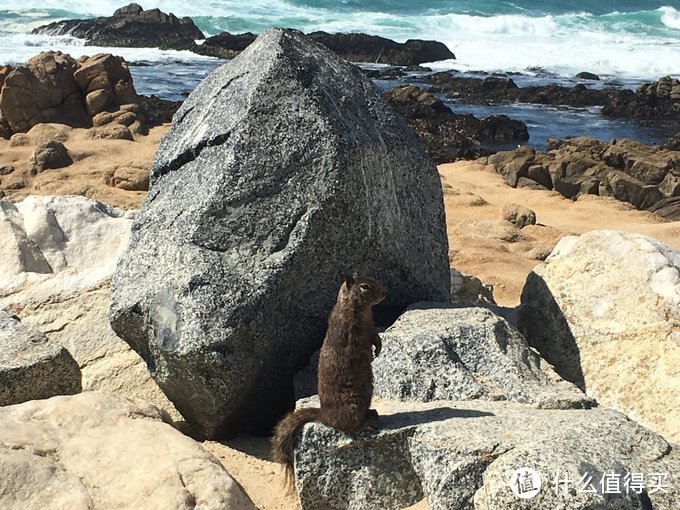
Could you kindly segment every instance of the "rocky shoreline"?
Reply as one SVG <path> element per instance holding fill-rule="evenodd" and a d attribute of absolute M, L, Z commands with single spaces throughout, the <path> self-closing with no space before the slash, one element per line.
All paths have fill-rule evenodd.
<path fill-rule="evenodd" d="M 0 378 L 17 386 L 0 393 L 0 471 L 10 474 L 0 507 L 26 509 L 176 507 L 253 510 L 275 484 L 241 485 L 209 451 L 227 452 L 219 442 L 239 434 L 267 434 L 286 410 L 319 403 L 296 392 L 296 378 L 314 375 L 314 360 L 339 283 L 347 269 L 375 276 L 387 287 L 387 298 L 375 309 L 384 349 L 373 365 L 380 429 L 349 436 L 315 422 L 304 427 L 295 446 L 295 484 L 301 509 L 455 508 L 485 510 L 525 509 L 527 500 L 517 496 L 517 469 L 535 468 L 543 479 L 531 508 L 646 508 L 674 510 L 680 505 L 679 407 L 668 395 L 679 392 L 680 248 L 634 232 L 591 229 L 600 218 L 585 206 L 595 201 L 613 217 L 625 217 L 678 243 L 672 222 L 680 206 L 676 140 L 659 149 L 628 141 L 569 140 L 552 142 L 545 154 L 525 148 L 483 156 L 473 164 L 473 183 L 464 192 L 462 176 L 471 169 L 432 163 L 479 156 L 484 143 L 526 141 L 527 125 L 505 117 L 482 119 L 456 114 L 430 91 L 408 84 L 381 93 L 366 74 L 317 41 L 294 30 L 274 29 L 262 34 L 227 65 L 219 68 L 179 106 L 138 98 L 124 60 L 108 55 L 76 60 L 60 53 L 41 54 L 26 65 L 1 71 L 0 107 L 6 128 L 0 176 L 0 254 L 0 342 Z M 518 308 L 496 306 L 489 286 L 452 268 L 466 257 L 481 263 L 497 256 L 495 272 L 511 272 L 519 259 L 530 267 Z M 81 171 L 91 179 L 73 194 L 91 196 L 35 196 L 77 179 Z M 551 200 L 554 217 L 509 201 L 509 195 Z M 572 211 L 591 218 L 587 229 L 549 226 Z M 164 18 L 131 5 L 116 17 Z M 273 479 L 268 454 L 260 452 L 260 481 Z M 636 94 L 668 89 L 662 80 Z M 299 503 L 279 499 L 279 508 L 293 508 Z M 125 199 L 128 211 L 106 204 Z M 173 114 L 171 126 L 152 126 Z M 616 198 L 648 212 L 628 210 Z M 484 176 L 493 183 L 480 196 Z M 676 102 L 672 81 L 668 101 Z"/>
<path fill-rule="evenodd" d="M 653 147 L 629 140 L 616 140 L 606 143 L 590 138 L 578 138 L 571 140 L 554 140 L 549 142 L 548 151 L 544 153 L 525 147 L 508 152 L 501 152 L 479 160 L 480 163 L 492 165 L 496 171 L 503 175 L 510 186 L 534 189 L 555 190 L 566 198 L 573 199 L 584 194 L 609 196 L 630 204 L 640 210 L 646 210 L 672 221 L 680 220 L 680 152 L 666 147 Z"/>
<path fill-rule="evenodd" d="M 113 16 L 79 20 L 66 20 L 39 27 L 33 30 L 33 34 L 57 36 L 66 35 L 87 40 L 86 45 L 109 47 L 156 47 L 162 49 L 190 50 L 201 55 L 232 59 L 254 42 L 258 35 L 252 33 L 234 34 L 224 32 L 206 39 L 190 18 L 177 18 L 172 13 L 167 14 L 157 9 L 145 10 L 138 4 L 133 3 L 115 11 Z M 408 66 L 440 60 L 455 59 L 455 55 L 443 44 L 437 41 L 409 40 L 404 43 L 398 43 L 387 38 L 359 33 L 344 34 L 340 33 L 333 34 L 317 31 L 306 35 L 311 39 L 318 42 L 345 59 L 355 62 L 383 63 L 398 66 Z M 195 40 L 204 40 L 200 45 Z"/>

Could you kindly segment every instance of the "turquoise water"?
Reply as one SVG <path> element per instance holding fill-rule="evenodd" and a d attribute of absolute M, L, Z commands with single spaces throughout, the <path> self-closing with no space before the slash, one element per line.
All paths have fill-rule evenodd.
<path fill-rule="evenodd" d="M 560 76 L 569 76 L 585 70 L 608 76 L 651 79 L 680 73 L 680 0 L 566 1 L 551 0 L 543 2 L 490 0 L 473 2 L 462 0 L 363 0 L 253 0 L 249 2 L 231 0 L 161 1 L 142 1 L 143 8 L 159 7 L 180 16 L 191 16 L 208 37 L 224 30 L 232 32 L 258 32 L 274 26 L 294 27 L 304 31 L 323 30 L 334 32 L 360 31 L 385 36 L 401 41 L 411 38 L 435 39 L 444 42 L 456 55 L 455 67 L 464 70 L 543 72 Z M 109 15 L 124 3 L 110 0 L 89 1 L 75 0 L 54 1 L 10 0 L 0 8 L 0 63 L 18 62 L 49 46 L 69 50 L 83 42 L 64 37 L 58 40 L 29 35 L 31 28 L 57 19 Z M 161 61 L 174 58 L 156 50 L 120 50 L 124 57 Z M 439 68 L 454 67 L 453 61 L 436 64 Z M 81 48 L 72 52 L 91 53 L 98 50 Z M 191 55 L 180 55 L 181 59 L 193 59 Z"/>

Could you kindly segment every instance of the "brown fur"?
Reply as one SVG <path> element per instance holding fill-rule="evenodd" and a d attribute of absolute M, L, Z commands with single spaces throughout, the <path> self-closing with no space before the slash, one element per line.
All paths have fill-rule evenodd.
<path fill-rule="evenodd" d="M 371 308 L 384 298 L 385 292 L 381 284 L 372 278 L 355 275 L 346 278 L 340 289 L 336 303 L 329 317 L 328 329 L 319 355 L 318 372 L 318 391 L 321 408 L 300 409 L 289 414 L 275 427 L 272 443 L 272 456 L 274 461 L 284 465 L 287 483 L 291 483 L 293 479 L 293 458 L 294 436 L 306 422 L 318 421 L 349 434 L 354 434 L 375 426 L 377 421 L 377 413 L 370 406 L 373 390 L 372 359 L 381 351 L 381 342 L 373 322 Z"/>

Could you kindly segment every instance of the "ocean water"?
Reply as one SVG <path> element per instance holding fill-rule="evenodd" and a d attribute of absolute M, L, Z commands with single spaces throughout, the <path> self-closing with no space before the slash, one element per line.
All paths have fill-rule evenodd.
<path fill-rule="evenodd" d="M 410 38 L 433 39 L 443 42 L 455 53 L 457 59 L 429 64 L 434 70 L 445 70 L 524 73 L 525 78 L 537 82 L 570 82 L 577 72 L 586 71 L 598 74 L 607 82 L 633 88 L 640 82 L 655 80 L 664 75 L 680 76 L 680 0 L 556 0 L 540 1 L 518 0 L 418 0 L 253 0 L 246 2 L 231 0 L 138 0 L 145 9 L 157 7 L 180 16 L 191 16 L 207 37 L 223 31 L 257 33 L 275 26 L 292 27 L 303 31 L 364 32 L 402 41 Z M 150 49 L 85 47 L 84 41 L 69 37 L 34 36 L 29 32 L 37 26 L 61 19 L 111 15 L 115 9 L 125 4 L 127 0 L 4 0 L 0 6 L 0 65 L 21 63 L 42 50 L 56 49 L 78 56 L 106 51 L 121 55 L 129 62 L 138 91 L 179 100 L 221 62 L 191 53 Z M 538 117 L 541 129 L 531 128 L 532 141 L 545 139 L 540 130 L 551 127 L 557 136 L 568 133 L 585 121 L 597 122 L 597 112 L 570 112 L 544 108 L 531 111 L 532 121 Z M 599 138 L 622 136 L 622 125 L 605 123 L 596 130 Z M 472 107 L 477 115 L 497 113 L 495 108 Z M 510 115 L 521 119 L 528 111 L 511 107 Z M 578 115 L 575 122 L 557 123 L 552 118 L 568 119 L 571 114 Z M 650 134 L 651 140 L 662 140 L 655 134 Z"/>
<path fill-rule="evenodd" d="M 401 41 L 411 38 L 435 39 L 444 42 L 458 56 L 456 61 L 435 64 L 440 69 L 451 67 L 468 70 L 528 72 L 568 76 L 584 70 L 607 76 L 649 79 L 680 73 L 680 0 L 552 0 L 546 1 L 458 0 L 253 0 L 246 2 L 231 0 L 197 0 L 190 2 L 175 0 L 146 0 L 141 3 L 144 8 L 158 7 L 181 16 L 191 16 L 207 36 L 224 30 L 234 32 L 261 31 L 274 26 L 294 27 L 304 31 L 323 30 L 334 32 L 360 31 L 385 36 Z M 0 8 L 0 63 L 19 62 L 39 50 L 53 45 L 77 53 L 91 53 L 97 49 L 82 48 L 82 41 L 65 38 L 56 41 L 29 35 L 32 28 L 58 19 L 109 15 L 125 2 L 109 0 L 5 0 Z M 167 61 L 176 57 L 155 50 L 120 50 L 125 58 Z M 199 61 L 197 57 L 182 54 L 181 59 Z"/>

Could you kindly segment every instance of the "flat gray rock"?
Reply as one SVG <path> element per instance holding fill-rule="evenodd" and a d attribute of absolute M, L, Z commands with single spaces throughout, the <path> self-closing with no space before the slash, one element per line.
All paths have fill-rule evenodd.
<path fill-rule="evenodd" d="M 19 320 L 0 308 L 0 406 L 13 405 L 31 400 L 44 399 L 57 395 L 75 394 L 81 391 L 81 374 L 78 364 L 64 347 L 48 340 L 46 336 L 35 330 L 25 327 Z"/>
<path fill-rule="evenodd" d="M 460 307 L 436 303 L 415 303 L 393 325 L 382 334 L 383 351 L 373 362 L 375 395 L 385 398 L 416 401 L 485 399 L 494 400 L 512 400 L 545 408 L 579 408 L 590 407 L 595 403 L 574 385 L 563 380 L 527 343 L 520 333 L 503 318 L 482 307 Z"/>
<path fill-rule="evenodd" d="M 155 380 L 200 435 L 214 437 L 242 431 L 266 432 L 293 402 L 292 376 L 322 343 L 328 317 L 344 273 L 354 270 L 380 279 L 388 291 L 376 314 L 395 318 L 410 303 L 423 300 L 449 300 L 449 265 L 442 192 L 438 173 L 408 127 L 387 105 L 374 85 L 356 68 L 296 31 L 276 29 L 265 32 L 238 57 L 216 70 L 197 87 L 175 115 L 172 128 L 160 144 L 152 169 L 149 195 L 134 224 L 130 244 L 122 258 L 112 284 L 111 322 L 114 330 L 145 359 Z"/>
<path fill-rule="evenodd" d="M 514 402 L 467 401 L 463 402 L 443 401 L 425 404 L 378 401 L 376 407 L 381 416 L 380 431 L 352 437 L 318 423 L 305 425 L 295 452 L 296 485 L 303 509 L 350 510 L 377 510 L 405 508 L 426 497 L 429 510 L 503 510 L 634 509 L 675 510 L 680 506 L 680 453 L 661 437 L 613 410 L 598 408 L 587 410 L 542 410 Z M 526 468 L 536 470 L 539 479 L 525 478 Z M 532 499 L 519 498 L 512 488 L 524 496 L 536 493 Z M 541 489 L 532 492 L 531 483 Z"/>

